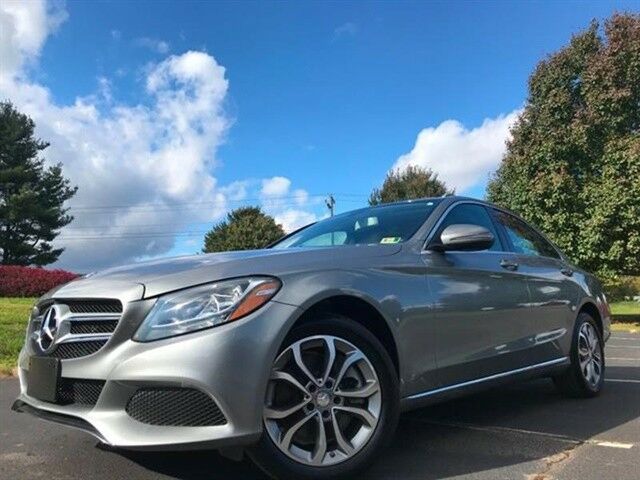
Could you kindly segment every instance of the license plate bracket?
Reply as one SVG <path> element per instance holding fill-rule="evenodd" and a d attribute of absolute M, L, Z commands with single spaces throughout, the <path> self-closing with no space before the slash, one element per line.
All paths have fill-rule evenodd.
<path fill-rule="evenodd" d="M 29 362 L 29 369 L 27 375 L 27 395 L 42 401 L 54 403 L 57 401 L 57 387 L 61 372 L 61 366 L 59 358 L 45 357 L 32 356 Z"/>

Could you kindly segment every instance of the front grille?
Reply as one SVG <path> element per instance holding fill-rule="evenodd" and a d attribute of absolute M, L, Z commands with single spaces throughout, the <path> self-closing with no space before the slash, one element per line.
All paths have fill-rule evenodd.
<path fill-rule="evenodd" d="M 72 313 L 122 313 L 122 305 L 120 301 L 107 299 L 108 300 L 72 300 L 64 302 Z"/>
<path fill-rule="evenodd" d="M 58 343 L 54 350 L 44 355 L 55 357 L 63 360 L 80 358 L 97 352 L 106 344 L 117 327 L 123 311 L 123 304 L 117 299 L 56 299 L 53 304 L 51 300 L 39 306 L 40 316 L 34 317 L 31 328 L 34 333 L 33 349 L 37 352 L 44 353 L 38 344 L 37 337 L 42 334 L 42 324 L 51 306 L 54 309 L 59 333 L 62 343 Z M 52 342 L 47 337 L 43 337 L 43 347 L 45 348 Z"/>
<path fill-rule="evenodd" d="M 53 352 L 48 355 L 54 357 L 61 359 L 71 359 L 78 358 L 90 355 L 96 352 L 106 344 L 107 340 L 93 340 L 91 341 L 77 342 L 63 343 L 59 344 Z"/>
<path fill-rule="evenodd" d="M 57 386 L 57 403 L 64 405 L 72 404 L 95 405 L 103 389 L 105 382 L 100 380 L 71 379 L 65 378 L 61 378 Z"/>
<path fill-rule="evenodd" d="M 127 413 L 136 420 L 146 424 L 164 426 L 215 426 L 227 424 L 227 420 L 213 399 L 203 392 L 195 389 L 166 387 L 167 388 L 143 388 L 138 390 L 130 399 L 126 407 Z"/>
<path fill-rule="evenodd" d="M 118 320 L 95 320 L 91 321 L 73 321 L 71 324 L 71 334 L 83 334 L 106 333 L 112 333 L 115 329 L 118 323 Z"/>

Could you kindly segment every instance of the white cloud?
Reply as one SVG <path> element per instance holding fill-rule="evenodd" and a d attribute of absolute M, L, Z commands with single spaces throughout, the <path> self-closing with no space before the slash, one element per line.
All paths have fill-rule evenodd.
<path fill-rule="evenodd" d="M 261 195 L 266 198 L 281 197 L 287 194 L 291 185 L 291 182 L 287 177 L 277 176 L 271 178 L 262 180 L 262 184 Z"/>
<path fill-rule="evenodd" d="M 3 68 L 0 78 L 0 97 L 9 99 L 35 120 L 38 136 L 48 140 L 52 145 L 43 153 L 48 163 L 63 162 L 63 173 L 80 189 L 70 203 L 75 220 L 54 243 L 66 247 L 58 265 L 81 271 L 127 261 L 138 257 L 164 254 L 173 246 L 175 237 L 164 233 L 152 239 L 148 233 L 183 231 L 193 222 L 218 220 L 227 208 L 225 190 L 219 187 L 211 172 L 216 165 L 216 153 L 230 123 L 222 106 L 228 87 L 224 68 L 209 54 L 193 51 L 171 56 L 149 68 L 146 79 L 147 98 L 141 104 L 121 104 L 112 98 L 108 79 L 99 79 L 96 95 L 78 98 L 70 105 L 56 103 L 47 87 L 30 80 L 23 66 L 37 59 L 40 49 L 55 23 L 43 14 L 46 10 L 43 2 L 2 3 L 0 13 L 3 30 L 2 51 L 13 59 L 10 68 Z M 21 26 L 22 18 L 35 18 L 37 26 Z"/>
<path fill-rule="evenodd" d="M 102 76 L 97 79 L 98 83 L 98 96 L 104 101 L 109 103 L 113 101 L 112 90 L 112 86 L 111 81 L 107 78 Z"/>
<path fill-rule="evenodd" d="M 247 196 L 247 191 L 250 185 L 250 181 L 246 181 L 237 181 L 233 182 L 226 186 L 221 188 L 221 190 L 227 198 L 231 201 L 239 201 L 244 200 Z"/>
<path fill-rule="evenodd" d="M 318 217 L 314 214 L 305 210 L 291 209 L 287 209 L 274 215 L 276 223 L 280 224 L 286 232 L 291 232 L 301 227 L 317 221 Z"/>
<path fill-rule="evenodd" d="M 353 22 L 345 22 L 334 29 L 333 39 L 336 40 L 342 37 L 347 36 L 352 37 L 356 35 L 359 30 L 357 25 Z"/>
<path fill-rule="evenodd" d="M 44 1 L 0 2 L 1 67 L 0 74 L 0 98 L 10 98 L 17 108 L 31 116 L 36 124 L 36 135 L 52 143 L 43 154 L 48 164 L 63 163 L 63 172 L 79 190 L 69 204 L 75 219 L 53 243 L 66 249 L 56 266 L 84 272 L 149 256 L 160 256 L 171 250 L 177 238 L 175 232 L 202 231 L 196 224 L 211 224 L 220 220 L 228 209 L 249 201 L 247 192 L 252 185 L 262 189 L 255 194 L 265 203 L 269 198 L 273 204 L 263 204 L 288 230 L 315 220 L 315 216 L 303 209 L 308 202 L 308 193 L 301 189 L 291 190 L 291 181 L 283 176 L 263 180 L 242 179 L 221 187 L 212 173 L 218 166 L 216 154 L 231 123 L 223 107 L 228 88 L 225 70 L 212 55 L 196 50 L 166 58 L 146 68 L 141 103 L 122 104 L 113 94 L 109 77 L 98 77 L 95 93 L 66 104 L 56 103 L 48 87 L 29 78 L 29 67 L 35 64 L 48 35 L 52 33 L 66 16 L 67 12 L 48 10 Z M 202 237 L 182 237 L 184 242 L 195 241 L 201 245 Z M 277 196 L 292 196 L 294 202 L 282 202 Z"/>
<path fill-rule="evenodd" d="M 43 1 L 3 0 L 0 4 L 0 75 L 12 75 L 18 73 L 25 66 L 25 62 L 32 62 L 36 60 L 47 37 L 51 33 L 68 17 L 65 10 L 51 6 Z"/>
<path fill-rule="evenodd" d="M 520 110 L 516 110 L 508 114 L 492 119 L 486 118 L 480 126 L 469 130 L 457 120 L 448 120 L 435 127 L 425 128 L 418 135 L 415 145 L 410 152 L 399 157 L 393 167 L 403 169 L 410 165 L 419 166 L 432 169 L 450 187 L 455 188 L 457 193 L 461 193 L 487 179 L 488 175 L 496 169 L 506 149 L 505 143 L 509 136 L 509 129 L 518 117 Z"/>
<path fill-rule="evenodd" d="M 306 205 L 309 199 L 309 195 L 307 191 L 302 189 L 297 189 L 293 192 L 293 196 L 295 200 L 295 202 L 299 205 Z"/>
<path fill-rule="evenodd" d="M 168 42 L 159 39 L 147 37 L 141 37 L 134 40 L 134 45 L 140 47 L 146 48 L 154 52 L 161 54 L 165 54 L 169 52 L 170 46 Z"/>
<path fill-rule="evenodd" d="M 276 222 L 282 225 L 285 231 L 289 232 L 310 223 L 317 221 L 317 215 L 303 208 L 309 206 L 309 195 L 307 191 L 302 189 L 297 189 L 291 192 L 291 180 L 285 177 L 279 176 L 263 179 L 261 182 L 262 187 L 260 191 L 261 202 L 263 207 L 266 212 L 274 216 Z M 292 203 L 296 204 L 294 208 L 291 207 Z"/>
<path fill-rule="evenodd" d="M 110 32 L 112 39 L 117 41 L 121 39 L 122 37 L 122 33 L 121 31 L 116 29 L 112 29 Z"/>

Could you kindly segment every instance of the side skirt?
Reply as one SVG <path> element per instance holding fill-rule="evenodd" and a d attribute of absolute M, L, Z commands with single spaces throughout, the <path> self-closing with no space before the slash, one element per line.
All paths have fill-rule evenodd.
<path fill-rule="evenodd" d="M 424 392 L 414 394 L 401 399 L 401 409 L 404 411 L 422 407 L 431 404 L 458 397 L 497 386 L 512 383 L 519 380 L 524 380 L 561 372 L 570 364 L 569 356 L 560 358 L 529 366 L 476 379 Z"/>

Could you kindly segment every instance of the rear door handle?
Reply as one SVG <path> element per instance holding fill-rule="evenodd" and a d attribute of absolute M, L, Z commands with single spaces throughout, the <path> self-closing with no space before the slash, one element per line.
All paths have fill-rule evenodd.
<path fill-rule="evenodd" d="M 560 273 L 568 277 L 572 276 L 574 272 L 572 269 L 566 267 L 561 269 L 560 268 Z"/>
<path fill-rule="evenodd" d="M 512 271 L 514 271 L 518 269 L 519 264 L 510 260 L 502 259 L 500 263 L 500 266 L 505 269 Z"/>

